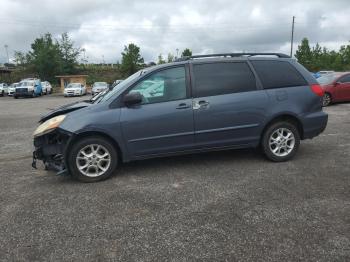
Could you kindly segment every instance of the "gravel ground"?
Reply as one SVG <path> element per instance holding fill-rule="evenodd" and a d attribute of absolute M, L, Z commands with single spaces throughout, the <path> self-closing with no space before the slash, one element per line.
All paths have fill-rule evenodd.
<path fill-rule="evenodd" d="M 241 150 L 209 153 L 141 161 L 122 165 L 111 179 L 98 183 L 86 184 L 39 169 L 31 169 L 32 135 L 40 115 L 60 105 L 84 98 L 65 98 L 58 96 L 47 96 L 40 98 L 15 100 L 9 97 L 0 97 L 0 261 L 233 261 L 350 261 L 350 104 L 338 104 L 325 109 L 329 114 L 329 125 L 322 135 L 312 140 L 304 140 L 294 161 L 283 163 L 270 163 L 254 150 Z"/>

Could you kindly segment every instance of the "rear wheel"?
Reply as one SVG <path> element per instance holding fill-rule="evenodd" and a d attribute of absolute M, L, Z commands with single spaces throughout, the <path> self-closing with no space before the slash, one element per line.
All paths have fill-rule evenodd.
<path fill-rule="evenodd" d="M 329 93 L 325 93 L 323 97 L 323 106 L 325 107 L 330 105 L 332 101 L 332 98 L 330 94 Z"/>
<path fill-rule="evenodd" d="M 68 157 L 69 169 L 74 177 L 79 180 L 83 182 L 95 182 L 106 179 L 112 175 L 117 166 L 118 162 L 118 157 L 117 152 L 112 143 L 108 140 L 102 137 L 88 137 L 80 140 L 75 144 L 73 146 Z"/>
<path fill-rule="evenodd" d="M 297 151 L 299 147 L 300 141 L 300 135 L 296 125 L 290 122 L 285 121 L 281 121 L 273 124 L 268 127 L 263 135 L 261 146 L 266 157 L 270 160 L 277 162 L 281 162 L 289 160 L 293 158 Z"/>

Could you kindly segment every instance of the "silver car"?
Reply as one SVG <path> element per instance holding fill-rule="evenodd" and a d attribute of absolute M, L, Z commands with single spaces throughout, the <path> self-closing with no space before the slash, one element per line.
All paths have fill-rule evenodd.
<path fill-rule="evenodd" d="M 105 82 L 95 82 L 92 87 L 91 94 L 92 92 L 92 96 L 101 92 L 108 88 L 108 84 Z"/>

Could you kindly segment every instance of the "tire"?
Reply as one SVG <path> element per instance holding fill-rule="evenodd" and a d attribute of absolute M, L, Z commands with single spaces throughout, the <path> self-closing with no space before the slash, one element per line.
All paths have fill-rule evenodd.
<path fill-rule="evenodd" d="M 14 99 L 18 99 L 18 96 L 14 95 Z"/>
<path fill-rule="evenodd" d="M 4 91 L 2 91 L 1 96 L 4 97 Z"/>
<path fill-rule="evenodd" d="M 82 182 L 95 182 L 104 180 L 108 178 L 112 175 L 116 168 L 118 164 L 118 157 L 117 150 L 110 141 L 102 137 L 96 136 L 84 138 L 76 142 L 72 147 L 67 157 L 67 161 L 69 170 L 73 177 L 78 180 Z M 98 151 L 98 153 L 92 154 L 92 148 Z M 98 155 L 105 155 L 107 152 L 108 156 L 98 158 Z M 100 162 L 101 163 L 99 167 L 98 159 L 104 159 Z M 88 167 L 84 168 L 85 165 L 88 165 Z M 77 167 L 80 166 L 81 170 Z M 98 146 L 100 148 L 97 150 Z M 83 151 L 85 155 L 82 153 Z M 107 170 L 103 170 L 103 168 Z"/>
<path fill-rule="evenodd" d="M 332 98 L 330 94 L 329 93 L 325 93 L 323 97 L 322 103 L 323 107 L 325 107 L 329 106 L 332 102 Z"/>
<path fill-rule="evenodd" d="M 300 143 L 300 135 L 298 129 L 294 123 L 286 121 L 281 121 L 272 124 L 266 129 L 263 135 L 261 144 L 262 150 L 265 156 L 270 160 L 276 162 L 283 162 L 292 159 L 295 155 L 299 147 Z M 289 135 L 289 139 L 287 138 Z"/>

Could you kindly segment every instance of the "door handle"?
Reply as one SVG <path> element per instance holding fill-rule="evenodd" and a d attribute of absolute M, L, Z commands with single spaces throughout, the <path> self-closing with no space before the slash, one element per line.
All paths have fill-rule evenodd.
<path fill-rule="evenodd" d="M 196 110 L 201 109 L 199 108 L 204 108 L 208 107 L 210 103 L 209 102 L 204 100 L 199 100 L 201 101 L 193 101 L 193 109 Z"/>
<path fill-rule="evenodd" d="M 204 106 L 208 106 L 209 104 L 209 102 L 204 100 L 199 101 L 198 103 L 201 107 Z"/>
<path fill-rule="evenodd" d="M 190 108 L 190 105 L 189 105 L 185 103 L 181 103 L 175 108 L 178 109 L 185 109 Z"/>

